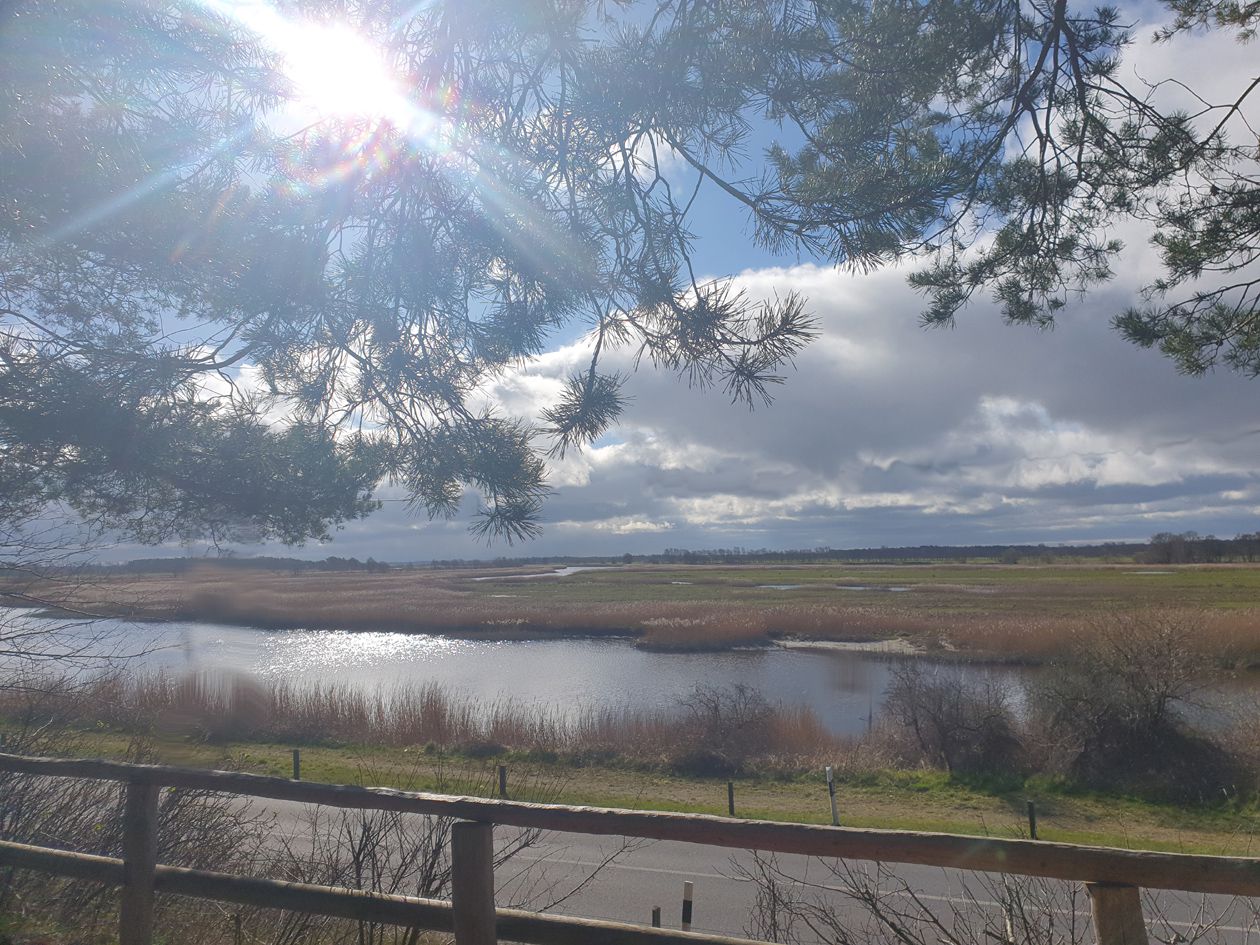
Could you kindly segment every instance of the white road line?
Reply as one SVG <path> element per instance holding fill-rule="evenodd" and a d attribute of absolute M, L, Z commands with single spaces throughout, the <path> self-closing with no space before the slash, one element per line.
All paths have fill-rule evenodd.
<path fill-rule="evenodd" d="M 653 867 L 636 866 L 620 864 L 611 864 L 605 869 L 635 871 L 671 875 L 729 880 L 735 882 L 752 882 L 748 878 L 729 876 L 724 874 Z M 587 862 L 576 860 L 553 858 L 535 860 L 539 864 L 560 864 L 588 868 L 597 867 L 599 863 Z"/>
<path fill-rule="evenodd" d="M 618 864 L 612 864 L 609 869 L 724 880 L 741 883 L 753 882 L 752 878 L 705 872 Z M 956 904 L 969 904 L 987 908 L 1000 908 L 1001 904 L 997 901 L 972 899 L 954 896 L 921 893 L 915 895 L 919 900 Z M 544 862 L 587 868 L 593 867 L 599 864 L 569 859 L 549 859 Z M 1214 926 L 1218 931 L 1235 932 L 1260 932 L 1260 927 L 1254 926 Z M 1197 923 L 1175 920 L 1158 922 L 1158 924 L 1186 928 L 1194 927 Z M 1091 912 L 1087 909 L 1071 911 L 1075 916 L 1089 918 Z M 839 893 L 845 892 L 841 887 L 821 885 L 816 887 Z M 907 897 L 910 893 L 895 889 L 888 894 Z M 1058 909 L 1055 914 L 1066 915 L 1070 910 Z"/>

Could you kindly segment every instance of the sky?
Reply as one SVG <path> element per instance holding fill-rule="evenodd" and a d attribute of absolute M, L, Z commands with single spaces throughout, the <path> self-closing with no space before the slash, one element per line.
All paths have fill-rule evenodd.
<path fill-rule="evenodd" d="M 1180 376 L 1165 358 L 1122 341 L 1108 325 L 1159 268 L 1145 231 L 1117 232 L 1127 245 L 1113 282 L 1070 305 L 1050 332 L 1005 325 L 993 304 L 981 300 L 964 311 L 954 329 L 921 329 L 922 300 L 905 284 L 907 269 L 857 275 L 805 259 L 771 257 L 751 244 L 742 212 L 711 198 L 700 205 L 698 263 L 713 276 L 734 273 L 735 285 L 755 300 L 802 292 L 820 333 L 789 370 L 772 406 L 751 411 L 716 392 L 695 390 L 671 373 L 640 367 L 624 390 L 632 399 L 620 424 L 590 448 L 552 463 L 541 539 L 512 545 L 477 542 L 466 530 L 477 499 L 469 494 L 457 519 L 431 522 L 410 512 L 398 489 L 382 487 L 383 510 L 338 531 L 333 541 L 292 549 L 279 545 L 241 546 L 237 553 L 374 558 L 395 562 L 509 556 L 648 554 L 670 547 L 772 549 L 1136 541 L 1165 530 L 1227 536 L 1260 530 L 1260 419 L 1255 408 L 1260 382 L 1222 370 L 1199 378 Z M 1255 75 L 1254 47 L 1240 47 L 1224 35 L 1192 38 L 1157 47 L 1147 42 L 1157 20 L 1146 15 L 1126 68 L 1141 76 L 1185 74 L 1210 96 L 1239 90 Z M 497 379 L 486 394 L 510 413 L 536 419 L 590 352 L 583 339 L 569 335 L 525 369 Z M 605 361 L 605 368 L 632 371 L 632 349 Z M 149 556 L 156 550 L 120 547 L 110 557 Z M 165 548 L 159 553 L 204 554 L 205 547 Z"/>

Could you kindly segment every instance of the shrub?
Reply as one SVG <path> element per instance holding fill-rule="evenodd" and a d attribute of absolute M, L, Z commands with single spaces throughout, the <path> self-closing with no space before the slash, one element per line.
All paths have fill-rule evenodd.
<path fill-rule="evenodd" d="M 691 744 L 675 761 L 675 767 L 693 774 L 712 776 L 732 774 L 740 771 L 751 756 L 763 754 L 770 748 L 773 724 L 776 716 L 775 707 L 770 705 L 759 690 L 744 684 L 736 684 L 728 687 L 697 686 L 691 696 L 681 702 L 687 721 Z"/>
<path fill-rule="evenodd" d="M 962 775 L 1008 776 L 1022 773 L 1025 767 L 1025 753 L 1007 689 L 991 680 L 968 680 L 956 671 L 933 667 L 926 670 L 920 663 L 908 661 L 894 667 L 882 712 L 898 725 L 911 732 L 924 760 L 934 766 L 944 768 L 951 776 Z"/>
<path fill-rule="evenodd" d="M 112 782 L 55 778 L 6 773 L 0 776 L 0 839 L 114 857 L 122 855 L 123 786 Z M 228 872 L 248 872 L 262 850 L 271 818 L 252 815 L 248 806 L 225 794 L 179 789 L 163 789 L 158 810 L 159 861 L 169 865 Z M 55 941 L 73 945 L 106 941 L 117 926 L 118 894 L 112 888 L 21 869 L 0 872 L 0 916 L 10 918 L 14 932 L 30 929 L 56 930 L 57 935 L 30 941 Z M 220 941 L 223 913 L 216 904 L 161 895 L 157 896 L 158 922 L 170 941 L 194 943 Z M 76 739 L 62 729 L 46 729 L 14 735 L 7 747 L 17 751 L 47 754 L 75 753 Z M 153 762 L 152 749 L 139 739 L 130 745 L 124 761 Z"/>
<path fill-rule="evenodd" d="M 1073 655 L 1052 665 L 1030 691 L 1030 710 L 1060 768 L 1081 785 L 1131 791 L 1159 800 L 1199 801 L 1235 792 L 1243 779 L 1240 766 L 1209 732 L 1193 724 L 1187 712 L 1194 708 L 1209 664 L 1196 641 L 1199 627 L 1198 615 L 1166 611 L 1116 613 L 1090 627 L 1089 639 L 1073 650 Z"/>

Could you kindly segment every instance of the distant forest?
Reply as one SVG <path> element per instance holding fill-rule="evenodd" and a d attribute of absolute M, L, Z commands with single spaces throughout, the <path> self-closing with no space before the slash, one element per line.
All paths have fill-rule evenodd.
<path fill-rule="evenodd" d="M 342 558 L 333 556 L 320 560 L 310 560 L 284 557 L 219 555 L 215 556 L 152 558 L 135 559 L 122 564 L 102 565 L 90 565 L 85 568 L 91 572 L 114 573 L 161 573 L 180 574 L 201 566 L 212 565 L 217 568 L 270 571 L 363 571 L 372 572 L 387 571 L 396 567 L 369 557 L 365 562 L 355 558 Z"/>
<path fill-rule="evenodd" d="M 1159 533 L 1144 543 L 1109 543 L 1064 546 L 1022 545 L 919 546 L 841 549 L 826 547 L 792 550 L 749 549 L 741 547 L 706 549 L 665 548 L 660 554 L 601 556 L 496 557 L 492 559 L 451 559 L 389 564 L 370 557 L 365 561 L 334 556 L 319 560 L 264 556 L 173 557 L 136 559 L 123 564 L 90 566 L 93 571 L 120 573 L 182 573 L 207 563 L 222 568 L 300 572 L 305 571 L 356 571 L 377 572 L 400 568 L 498 568 L 549 565 L 564 566 L 634 564 L 764 564 L 769 565 L 851 563 L 876 564 L 909 564 L 998 562 L 1008 564 L 1050 563 L 1075 559 L 1098 559 L 1153 564 L 1253 562 L 1260 558 L 1260 534 L 1241 534 L 1231 539 L 1187 533 Z"/>

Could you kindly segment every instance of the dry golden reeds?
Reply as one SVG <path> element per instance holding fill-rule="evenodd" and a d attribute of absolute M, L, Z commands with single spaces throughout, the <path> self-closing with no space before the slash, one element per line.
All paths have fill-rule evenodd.
<path fill-rule="evenodd" d="M 766 765 L 780 770 L 805 767 L 840 744 L 807 707 L 767 705 L 755 725 L 741 731 L 724 731 L 716 740 L 710 726 L 680 705 L 673 710 L 603 706 L 567 713 L 547 704 L 463 697 L 436 683 L 371 690 L 333 684 L 301 686 L 281 682 L 263 683 L 249 677 L 200 674 L 177 677 L 164 674 L 132 675 L 114 674 L 77 686 L 61 680 L 42 680 L 24 690 L 0 687 L 0 715 L 10 719 L 32 711 L 31 692 L 39 691 L 37 714 L 43 720 L 65 725 L 102 724 L 127 731 L 139 729 L 172 735 L 195 735 L 214 740 L 261 740 L 306 743 L 321 741 L 392 746 L 423 746 L 472 752 L 541 751 L 567 756 L 617 758 L 640 763 L 669 765 L 700 756 L 716 772 L 756 769 Z"/>
<path fill-rule="evenodd" d="M 1038 663 L 1063 657 L 1094 616 L 1146 607 L 1206 607 L 1201 629 L 1205 646 L 1213 646 L 1221 662 L 1244 666 L 1260 662 L 1260 612 L 1245 596 L 1221 597 L 1200 584 L 1175 593 L 1169 586 L 1130 586 L 1103 568 L 1089 580 L 1012 584 L 919 584 L 906 594 L 856 594 L 823 586 L 779 598 L 725 572 L 721 581 L 699 568 L 690 584 L 713 584 L 698 598 L 674 598 L 657 572 L 628 570 L 601 583 L 475 583 L 486 571 L 393 570 L 385 573 L 347 572 L 292 573 L 206 567 L 179 578 L 166 575 L 111 577 L 72 589 L 76 609 L 158 619 L 208 620 L 265 628 L 375 630 L 503 639 L 569 636 L 634 636 L 643 647 L 658 649 L 714 649 L 767 644 L 777 638 L 872 640 L 902 637 L 947 657 Z"/>

